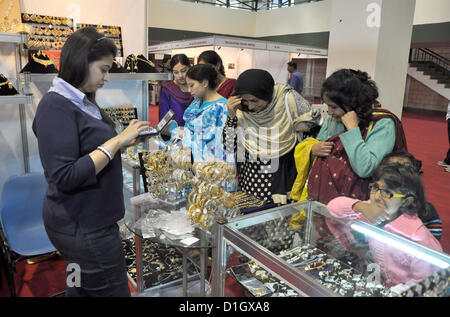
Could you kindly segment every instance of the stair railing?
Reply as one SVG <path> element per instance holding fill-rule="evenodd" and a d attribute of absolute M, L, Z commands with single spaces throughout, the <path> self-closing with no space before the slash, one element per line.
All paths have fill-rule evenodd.
<path fill-rule="evenodd" d="M 430 62 L 442 69 L 448 74 L 450 71 L 450 63 L 448 59 L 440 55 L 429 49 L 425 48 L 411 48 L 410 51 L 409 59 L 409 63 L 418 62 Z"/>

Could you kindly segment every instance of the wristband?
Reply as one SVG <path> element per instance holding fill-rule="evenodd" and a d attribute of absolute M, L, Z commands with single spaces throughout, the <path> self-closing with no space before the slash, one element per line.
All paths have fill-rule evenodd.
<path fill-rule="evenodd" d="M 110 151 L 105 148 L 101 146 L 98 146 L 97 149 L 104 153 L 109 159 L 111 162 L 113 158 L 113 157 Z"/>

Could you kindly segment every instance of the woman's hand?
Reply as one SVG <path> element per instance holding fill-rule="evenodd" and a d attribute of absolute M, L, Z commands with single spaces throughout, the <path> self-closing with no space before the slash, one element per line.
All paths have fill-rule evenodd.
<path fill-rule="evenodd" d="M 134 145 L 138 142 L 137 138 L 140 132 L 144 131 L 145 129 L 149 127 L 149 122 L 147 121 L 139 121 L 135 119 L 133 119 L 129 124 L 127 128 L 121 132 L 118 136 L 120 139 L 121 147 L 125 147 Z"/>
<path fill-rule="evenodd" d="M 314 156 L 325 157 L 329 156 L 333 148 L 334 144 L 333 142 L 320 142 L 322 143 L 315 144 L 312 148 L 311 152 Z"/>
<path fill-rule="evenodd" d="M 235 118 L 236 116 L 236 112 L 238 108 L 241 104 L 242 100 L 239 96 L 232 96 L 227 100 L 228 116 L 231 118 Z"/>
<path fill-rule="evenodd" d="M 382 205 L 377 203 L 367 203 L 359 202 L 355 204 L 354 203 L 353 210 L 360 213 L 364 215 L 370 223 L 374 224 L 378 224 L 382 222 L 390 219 L 390 217 L 388 213 L 387 213 Z"/>
<path fill-rule="evenodd" d="M 354 128 L 358 127 L 360 121 L 355 111 L 350 111 L 341 117 L 341 121 L 344 125 L 345 126 L 347 131 L 348 131 Z"/>

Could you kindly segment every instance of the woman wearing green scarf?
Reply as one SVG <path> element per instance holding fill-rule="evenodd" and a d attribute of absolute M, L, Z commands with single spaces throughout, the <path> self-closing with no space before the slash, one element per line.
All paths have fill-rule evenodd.
<path fill-rule="evenodd" d="M 296 144 L 302 139 L 302 133 L 317 125 L 321 114 L 312 111 L 308 102 L 288 85 L 276 84 L 271 76 L 267 71 L 258 69 L 251 69 L 242 73 L 237 80 L 234 95 L 227 100 L 228 116 L 223 135 L 223 141 L 226 151 L 237 153 L 239 189 L 247 193 L 277 204 L 286 204 L 292 186 L 297 174 L 294 158 L 294 151 Z"/>

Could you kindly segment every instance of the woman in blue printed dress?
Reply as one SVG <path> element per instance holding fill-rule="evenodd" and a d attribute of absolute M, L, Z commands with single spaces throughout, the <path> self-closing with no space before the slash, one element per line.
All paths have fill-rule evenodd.
<path fill-rule="evenodd" d="M 183 141 L 183 146 L 191 148 L 194 163 L 216 160 L 226 160 L 231 163 L 233 162 L 232 157 L 227 158 L 222 145 L 222 133 L 228 114 L 228 110 L 226 105 L 227 99 L 218 94 L 216 90 L 218 74 L 214 67 L 208 64 L 204 64 L 191 67 L 186 76 L 186 80 L 189 91 L 194 98 L 194 100 L 186 110 L 183 117 L 185 123 Z"/>

